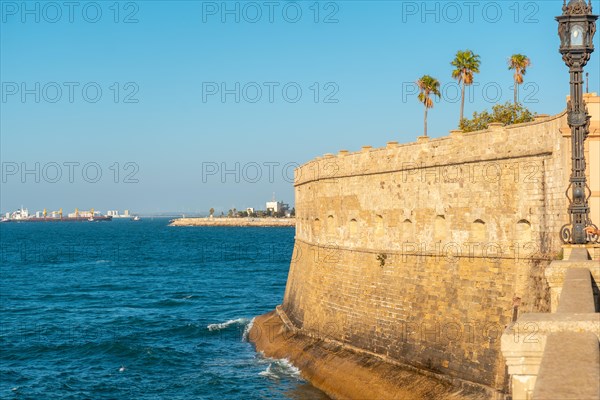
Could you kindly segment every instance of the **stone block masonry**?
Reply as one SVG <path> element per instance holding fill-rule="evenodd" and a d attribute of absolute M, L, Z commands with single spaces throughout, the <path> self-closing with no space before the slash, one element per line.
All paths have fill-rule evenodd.
<path fill-rule="evenodd" d="M 509 380 L 500 347 L 502 333 L 522 312 L 537 313 L 550 311 L 550 291 L 543 271 L 552 260 L 561 257 L 559 230 L 567 221 L 565 191 L 570 173 L 568 139 L 560 131 L 566 124 L 566 114 L 540 117 L 534 122 L 507 127 L 491 126 L 488 130 L 470 133 L 453 132 L 451 136 L 401 145 L 391 141 L 385 148 L 374 149 L 368 146 L 357 152 L 340 151 L 338 155 L 327 154 L 297 168 L 295 179 L 296 203 L 296 241 L 283 303 L 279 310 L 292 327 L 295 337 L 304 335 L 318 341 L 309 346 L 335 343 L 340 349 L 406 366 L 417 375 L 433 376 L 460 390 L 458 396 L 485 392 L 485 398 L 503 398 L 509 394 Z M 308 362 L 304 362 L 302 370 L 316 386 L 324 387 L 332 397 L 353 398 L 336 392 L 335 384 L 324 385 Z M 280 356 L 285 354 L 285 348 L 265 344 L 264 338 L 257 342 L 257 349 Z M 380 374 L 376 379 L 387 380 Z"/>

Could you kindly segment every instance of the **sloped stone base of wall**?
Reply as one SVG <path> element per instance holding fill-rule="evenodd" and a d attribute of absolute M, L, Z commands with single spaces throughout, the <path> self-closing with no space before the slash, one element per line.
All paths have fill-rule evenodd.
<path fill-rule="evenodd" d="M 334 399 L 378 399 L 427 400 L 431 399 L 446 400 L 469 399 L 467 400 L 504 399 L 503 395 L 481 386 L 426 371 L 419 371 L 411 367 L 402 365 L 378 355 L 369 353 L 340 343 L 333 340 L 312 338 L 285 324 L 277 310 L 256 318 L 249 334 L 250 341 L 267 357 L 288 359 L 293 365 L 300 369 L 302 377 Z"/>

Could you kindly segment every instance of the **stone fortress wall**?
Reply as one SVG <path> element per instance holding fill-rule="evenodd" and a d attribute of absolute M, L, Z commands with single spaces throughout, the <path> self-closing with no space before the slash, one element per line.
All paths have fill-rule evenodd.
<path fill-rule="evenodd" d="M 401 145 L 392 142 L 382 149 L 365 148 L 357 153 L 340 152 L 315 159 L 297 170 L 295 179 L 297 219 L 296 245 L 282 309 L 295 326 L 310 334 L 321 335 L 421 368 L 500 390 L 505 389 L 506 379 L 499 341 L 503 329 L 513 319 L 514 305 L 519 305 L 518 312 L 548 311 L 549 299 L 543 276 L 543 269 L 560 251 L 559 229 L 566 222 L 565 195 L 569 174 L 569 139 L 565 136 L 566 117 L 565 113 L 552 117 L 539 117 L 535 122 L 508 127 L 492 126 L 489 130 L 466 134 L 454 131 L 451 136 Z"/>
<path fill-rule="evenodd" d="M 547 312 L 550 308 L 550 294 L 543 272 L 551 260 L 560 257 L 559 229 L 567 222 L 565 193 L 570 172 L 570 147 L 565 112 L 552 117 L 540 116 L 534 122 L 506 127 L 492 125 L 489 130 L 470 133 L 453 131 L 450 136 L 437 139 L 419 138 L 418 142 L 400 145 L 394 142 L 379 150 L 368 147 L 354 153 L 327 154 L 304 165 L 296 171 L 296 241 L 283 303 L 278 309 L 282 319 L 293 325 L 293 330 L 309 337 L 319 338 L 440 376 L 448 377 L 453 383 L 502 396 L 508 389 L 508 378 L 500 347 L 501 334 L 517 315 L 526 312 Z M 598 116 L 593 109 L 592 136 L 598 137 Z M 597 174 L 592 179 L 593 191 L 596 196 L 599 190 Z M 598 106 L 597 96 L 587 96 L 586 100 Z M 593 154 L 600 141 L 590 141 Z M 598 209 L 591 218 L 598 223 Z"/>

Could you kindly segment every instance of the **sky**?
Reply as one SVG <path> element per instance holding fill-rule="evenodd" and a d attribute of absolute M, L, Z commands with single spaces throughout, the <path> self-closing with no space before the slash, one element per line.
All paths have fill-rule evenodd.
<path fill-rule="evenodd" d="M 0 158 L 2 167 L 0 210 L 7 213 L 22 205 L 32 210 L 128 209 L 135 213 L 224 211 L 252 207 L 262 210 L 272 197 L 294 204 L 293 169 L 317 156 L 345 149 L 355 151 L 366 145 L 381 147 L 389 141 L 412 142 L 423 133 L 423 105 L 418 102 L 415 81 L 426 73 L 441 81 L 442 97 L 429 112 L 428 129 L 430 137 L 443 137 L 458 126 L 460 100 L 450 64 L 458 50 L 470 49 L 481 56 L 481 68 L 465 102 L 465 116 L 513 99 L 512 76 L 506 61 L 514 53 L 524 53 L 533 61 L 521 90 L 520 102 L 535 112 L 554 115 L 564 110 L 569 87 L 568 71 L 559 55 L 556 16 L 561 14 L 562 1 L 215 1 L 163 1 L 29 2 L 1 1 L 0 33 Z M 587 67 L 590 91 L 600 92 L 599 54 L 594 53 Z M 600 12 L 600 2 L 594 1 L 594 12 Z M 593 39 L 598 50 L 600 34 Z"/>

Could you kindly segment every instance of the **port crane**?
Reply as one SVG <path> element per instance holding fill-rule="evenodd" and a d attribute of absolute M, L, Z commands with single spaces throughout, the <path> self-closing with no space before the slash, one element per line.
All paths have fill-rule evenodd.
<path fill-rule="evenodd" d="M 61 220 L 63 217 L 63 209 L 61 208 L 57 211 L 51 211 L 51 214 L 58 214 Z M 46 218 L 47 218 L 47 210 L 48 209 L 44 208 L 43 213 L 43 217 Z"/>
<path fill-rule="evenodd" d="M 94 216 L 95 211 L 94 208 L 91 208 L 89 212 L 90 213 L 90 217 L 93 218 Z M 79 209 L 77 207 L 75 210 L 75 217 L 78 218 L 80 217 Z"/>
<path fill-rule="evenodd" d="M 60 219 L 63 219 L 63 208 L 61 208 L 57 211 L 53 211 L 47 212 L 49 211 L 45 208 L 44 207 L 43 213 L 43 217 L 44 219 L 48 218 L 48 214 L 49 214 L 53 217 L 56 215 L 58 215 Z M 75 211 L 75 218 L 79 218 L 81 216 L 78 208 L 76 208 Z M 92 207 L 89 211 L 90 217 L 93 218 L 95 214 L 95 211 Z"/>

